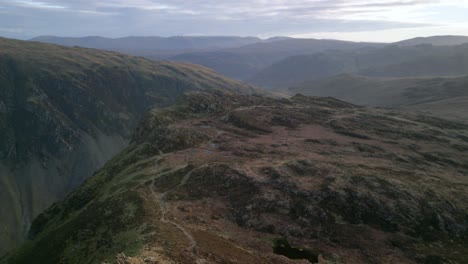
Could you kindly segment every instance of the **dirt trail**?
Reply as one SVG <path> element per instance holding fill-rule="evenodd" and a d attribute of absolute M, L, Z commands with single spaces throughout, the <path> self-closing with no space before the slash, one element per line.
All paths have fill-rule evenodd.
<path fill-rule="evenodd" d="M 166 218 L 166 197 L 169 192 L 181 186 L 185 185 L 194 170 L 192 170 L 185 175 L 179 184 L 172 188 L 162 193 L 157 194 L 153 188 L 155 179 L 153 183 L 150 188 L 152 193 L 156 200 L 158 200 L 161 212 L 160 221 L 164 223 L 170 224 L 174 226 L 182 232 L 186 237 L 190 244 L 190 251 L 195 260 L 197 264 L 206 264 L 205 260 L 200 257 L 198 253 L 197 244 L 195 240 L 191 234 L 181 225 L 173 221 Z"/>

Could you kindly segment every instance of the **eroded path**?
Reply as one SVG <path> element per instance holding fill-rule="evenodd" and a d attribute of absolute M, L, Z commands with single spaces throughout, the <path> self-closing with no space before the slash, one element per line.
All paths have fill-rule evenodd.
<path fill-rule="evenodd" d="M 169 192 L 177 188 L 186 184 L 192 173 L 195 169 L 186 174 L 178 185 L 162 193 L 156 193 L 153 187 L 155 182 L 156 178 L 153 180 L 153 184 L 150 186 L 151 192 L 154 197 L 158 202 L 160 207 L 161 214 L 160 219 L 161 222 L 173 225 L 183 233 L 186 237 L 190 244 L 190 251 L 195 260 L 197 264 L 205 264 L 205 260 L 200 257 L 198 252 L 197 243 L 191 234 L 181 225 L 171 220 L 166 218 L 166 211 L 167 213 L 166 204 L 166 197 Z"/>

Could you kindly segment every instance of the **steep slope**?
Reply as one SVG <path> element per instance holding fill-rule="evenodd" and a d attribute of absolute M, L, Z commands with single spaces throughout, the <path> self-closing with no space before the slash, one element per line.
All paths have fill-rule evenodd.
<path fill-rule="evenodd" d="M 456 46 L 444 46 L 440 47 L 428 45 L 401 47 L 394 45 L 376 49 L 361 49 L 352 51 L 326 52 L 310 55 L 293 56 L 276 63 L 247 80 L 262 87 L 279 88 L 285 88 L 316 79 L 333 76 L 338 74 L 347 73 L 378 77 L 414 77 L 437 76 L 455 76 L 468 74 L 468 44 Z"/>
<path fill-rule="evenodd" d="M 445 36 L 439 36 L 423 37 L 419 37 L 401 41 L 394 43 L 395 44 L 401 46 L 413 46 L 417 45 L 428 44 L 436 46 L 450 46 L 459 45 L 463 44 L 468 43 L 468 36 L 462 36 L 449 35 Z"/>
<path fill-rule="evenodd" d="M 311 39 L 282 39 L 280 38 L 275 41 L 266 41 L 243 46 L 238 48 L 224 49 L 219 51 L 190 53 L 178 55 L 170 58 L 171 60 L 189 62 L 199 64 L 212 69 L 224 75 L 241 80 L 246 79 L 254 75 L 258 72 L 268 67 L 272 64 L 288 57 L 296 55 L 311 54 L 328 50 L 349 50 L 367 47 L 383 47 L 385 44 L 353 42 L 333 40 Z"/>
<path fill-rule="evenodd" d="M 177 107 L 151 112 L 137 128 L 131 145 L 115 157 L 62 202 L 55 204 L 35 220 L 29 233 L 29 241 L 2 261 L 8 263 L 225 263 L 326 263 L 422 263 L 466 263 L 468 259 L 468 187 L 467 176 L 468 125 L 424 116 L 359 107 L 335 99 L 297 96 L 289 100 L 219 93 L 194 93 L 185 97 Z"/>
<path fill-rule="evenodd" d="M 388 107 L 394 107 L 424 111 L 431 114 L 446 118 L 454 118 L 468 120 L 468 104 L 465 103 L 468 96 L 468 76 L 459 77 L 403 78 L 375 78 L 343 74 L 337 76 L 311 81 L 289 89 L 290 94 L 300 93 L 305 95 L 322 96 L 329 96 L 353 103 L 362 105 Z"/>
<path fill-rule="evenodd" d="M 69 46 L 75 46 L 115 51 L 133 55 L 143 56 L 154 59 L 161 59 L 190 51 L 220 49 L 238 47 L 262 41 L 261 39 L 253 37 L 219 36 L 208 37 L 204 36 L 197 37 L 193 36 L 155 37 L 126 37 L 120 38 L 90 37 L 68 37 L 46 36 L 40 36 L 31 40 L 47 43 Z"/>
<path fill-rule="evenodd" d="M 166 106 L 172 104 L 179 95 L 188 90 L 218 89 L 245 92 L 251 92 L 250 88 L 239 83 L 222 77 L 207 69 L 191 65 L 151 61 L 110 52 L 102 52 L 94 50 L 77 48 L 67 48 L 54 45 L 4 39 L 0 40 L 0 225 L 0 252 L 10 249 L 25 236 L 32 219 L 53 202 L 62 197 L 79 184 L 95 170 L 102 166 L 108 159 L 125 147 L 133 129 L 142 115 L 149 109 L 156 106 Z"/>

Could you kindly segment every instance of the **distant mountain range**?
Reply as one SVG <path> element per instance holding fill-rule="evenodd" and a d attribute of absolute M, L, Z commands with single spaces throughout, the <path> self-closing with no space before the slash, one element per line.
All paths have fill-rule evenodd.
<path fill-rule="evenodd" d="M 250 80 L 265 86 L 271 86 L 258 79 L 267 72 L 272 65 L 283 60 L 291 61 L 291 56 L 310 55 L 329 50 L 339 51 L 365 48 L 383 48 L 389 45 L 395 45 L 403 48 L 418 45 L 450 46 L 468 43 L 468 37 L 462 36 L 439 36 L 411 39 L 393 43 L 366 43 L 321 39 L 299 39 L 284 37 L 275 37 L 264 40 L 253 37 L 171 37 L 167 38 L 159 37 L 128 37 L 115 39 L 98 37 L 70 38 L 44 36 L 32 39 L 36 41 L 72 46 L 77 46 L 116 51 L 133 55 L 143 56 L 152 59 L 162 59 L 187 62 L 203 65 L 229 77 L 241 80 Z M 299 61 L 296 61 L 297 66 L 306 71 L 306 65 L 301 66 Z M 341 69 L 341 65 L 334 65 L 336 69 Z M 296 80 L 289 83 L 298 83 Z"/>
<path fill-rule="evenodd" d="M 45 36 L 42 36 L 31 39 L 31 41 L 36 41 L 62 45 L 69 46 L 76 46 L 99 49 L 124 50 L 142 50 L 146 51 L 153 50 L 190 50 L 217 49 L 237 47 L 264 41 L 262 39 L 254 37 L 220 36 L 215 36 L 211 37 L 207 36 L 185 36 L 163 37 L 144 37 L 134 36 L 118 38 L 108 38 L 96 36 L 82 37 L 67 37 Z M 273 41 L 276 39 L 265 40 L 266 42 Z M 277 40 L 284 39 L 282 38 L 278 38 Z"/>
<path fill-rule="evenodd" d="M 211 68 L 224 75 L 234 78 L 243 80 L 268 67 L 274 63 L 289 57 L 301 54 L 313 54 L 329 50 L 350 50 L 368 47 L 382 47 L 386 44 L 374 43 L 341 41 L 335 40 L 299 39 L 286 39 L 270 42 L 266 42 L 256 43 L 236 48 L 226 49 L 217 51 L 182 54 L 169 58 L 171 60 L 189 62 L 202 65 Z"/>
<path fill-rule="evenodd" d="M 394 43 L 395 44 L 401 46 L 406 46 L 423 45 L 428 44 L 426 45 L 443 46 L 449 46 L 458 45 L 466 43 L 468 43 L 468 36 L 459 36 L 448 35 L 444 36 L 421 37 L 419 37 L 401 41 Z"/>
<path fill-rule="evenodd" d="M 114 51 L 156 59 L 161 58 L 163 59 L 181 53 L 191 51 L 199 51 L 208 50 L 229 48 L 242 46 L 263 41 L 261 39 L 253 37 L 232 37 L 228 36 L 206 37 L 177 36 L 173 37 L 136 37 L 108 38 L 95 36 L 85 37 L 67 37 L 45 36 L 39 36 L 30 40 L 41 42 L 69 46 L 75 46 L 105 50 Z"/>
<path fill-rule="evenodd" d="M 456 46 L 434 46 L 430 45 L 404 46 L 391 45 L 381 48 L 369 48 L 346 51 L 327 51 L 310 55 L 300 55 L 286 58 L 259 72 L 246 81 L 263 87 L 276 88 L 287 88 L 310 80 L 323 78 L 343 73 L 347 73 L 378 77 L 413 77 L 436 76 L 455 76 L 468 74 L 468 43 Z"/>

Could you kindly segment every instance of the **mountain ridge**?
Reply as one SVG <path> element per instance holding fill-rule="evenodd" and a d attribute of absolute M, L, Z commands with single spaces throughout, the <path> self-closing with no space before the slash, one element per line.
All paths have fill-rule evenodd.
<path fill-rule="evenodd" d="M 226 49 L 215 51 L 189 53 L 177 55 L 168 59 L 178 61 L 186 61 L 198 64 L 203 65 L 229 77 L 248 81 L 250 76 L 260 71 L 277 62 L 295 55 L 306 54 L 312 54 L 326 51 L 327 50 L 350 50 L 368 47 L 379 47 L 387 44 L 359 42 L 313 39 L 288 39 L 265 43 L 256 43 L 237 48 Z"/>
<path fill-rule="evenodd" d="M 190 90 L 218 89 L 249 93 L 256 92 L 253 88 L 236 81 L 225 78 L 208 69 L 194 65 L 168 62 L 158 62 L 111 52 L 80 48 L 72 48 L 49 44 L 0 38 L 0 139 L 0 219 L 2 227 L 0 238 L 0 252 L 8 250 L 24 238 L 30 223 L 41 211 L 76 187 L 87 177 L 128 144 L 133 129 L 146 111 L 155 106 L 165 106 L 175 103 L 179 95 Z"/>
<path fill-rule="evenodd" d="M 54 44 L 71 45 L 76 46 L 85 45 L 81 47 L 98 48 L 104 49 L 109 48 L 114 49 L 118 47 L 129 50 L 146 49 L 156 48 L 162 50 L 175 50 L 200 49 L 227 48 L 231 46 L 238 46 L 261 41 L 261 39 L 253 37 L 225 36 L 174 36 L 170 37 L 148 36 L 131 36 L 115 38 L 109 38 L 97 36 L 77 37 L 38 36 L 29 40 L 33 41 L 46 42 Z M 98 39 L 102 43 L 96 43 L 97 47 L 92 45 L 92 41 L 97 41 Z"/>
<path fill-rule="evenodd" d="M 114 158 L 63 201 L 55 204 L 35 220 L 26 243 L 7 257 L 12 263 L 28 263 L 32 260 L 74 263 L 116 262 L 121 263 L 191 263 L 195 262 L 294 263 L 294 259 L 307 263 L 330 261 L 336 263 L 360 263 L 394 261 L 401 263 L 440 261 L 462 262 L 468 258 L 465 246 L 468 238 L 466 217 L 468 205 L 462 194 L 466 192 L 466 133 L 466 124 L 402 112 L 360 107 L 332 98 L 320 98 L 297 95 L 289 100 L 206 91 L 187 94 L 175 107 L 151 111 L 136 129 L 131 145 Z"/>
<path fill-rule="evenodd" d="M 147 36 L 132 36 L 117 38 L 109 38 L 97 36 L 79 37 L 40 36 L 30 40 L 40 42 L 56 44 L 68 46 L 76 46 L 114 51 L 138 56 L 142 56 L 153 59 L 165 59 L 180 53 L 192 51 L 215 50 L 225 48 L 241 46 L 248 44 L 263 41 L 254 37 L 218 36 L 179 36 L 169 37 Z"/>
<path fill-rule="evenodd" d="M 265 40 L 253 37 L 186 37 L 182 36 L 165 38 L 159 37 L 126 37 L 113 39 L 98 37 L 103 43 L 91 44 L 86 42 L 86 38 L 68 38 L 52 37 L 46 38 L 42 37 L 42 41 L 71 45 L 81 45 L 96 48 L 113 50 L 154 59 L 165 59 L 195 63 L 212 69 L 229 77 L 241 80 L 250 80 L 260 73 L 281 60 L 300 55 L 310 55 L 328 50 L 345 50 L 369 47 L 384 47 L 390 45 L 405 47 L 421 45 L 452 46 L 468 42 L 468 37 L 462 36 L 438 36 L 410 39 L 392 43 L 355 42 L 342 40 L 324 39 L 308 39 L 281 37 L 273 37 Z M 190 44 L 203 43 L 203 39 L 222 43 L 218 45 L 188 45 Z M 158 40 L 151 45 L 144 44 L 151 39 Z M 224 38 L 224 42 L 220 40 L 216 41 L 217 38 Z M 166 48 L 165 42 L 170 43 Z"/>
<path fill-rule="evenodd" d="M 421 45 L 428 44 L 438 46 L 444 46 L 459 45 L 463 44 L 468 43 L 468 36 L 454 35 L 439 35 L 441 36 L 419 37 L 418 37 L 397 42 L 393 44 L 406 46 L 409 45 Z"/>

